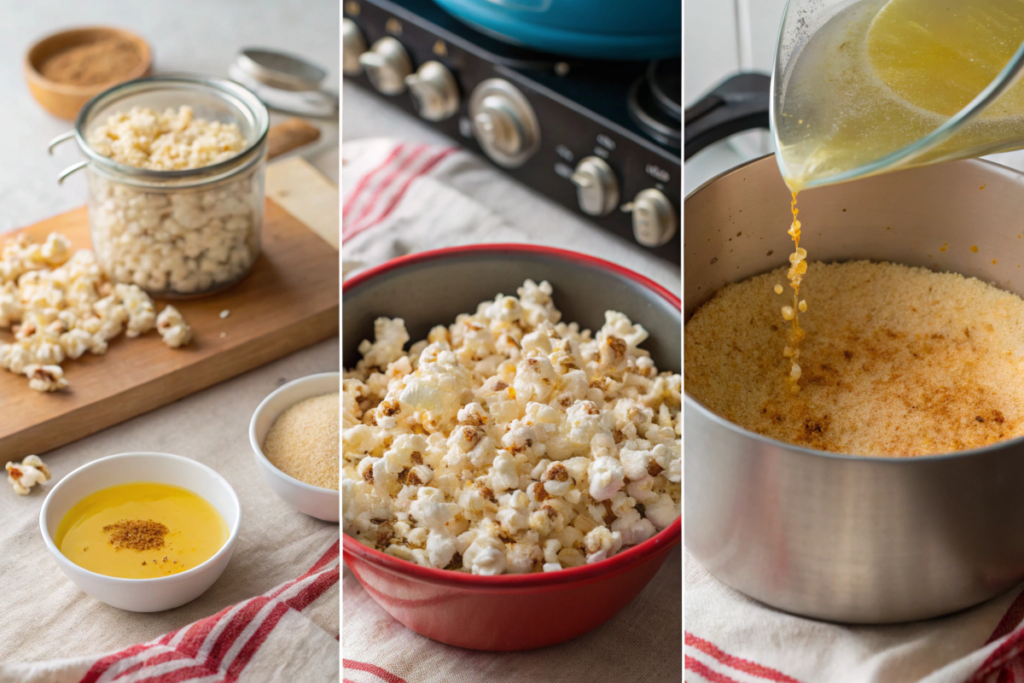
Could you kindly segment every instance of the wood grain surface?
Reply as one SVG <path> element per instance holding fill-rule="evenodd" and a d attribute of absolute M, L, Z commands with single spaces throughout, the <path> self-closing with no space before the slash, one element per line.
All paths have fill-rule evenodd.
<path fill-rule="evenodd" d="M 122 335 L 111 342 L 106 356 L 90 355 L 63 364 L 70 388 L 48 395 L 30 389 L 26 378 L 0 370 L 0 459 L 13 460 L 55 448 L 176 400 L 338 333 L 339 327 L 339 255 L 336 249 L 271 200 L 267 200 L 263 233 L 263 251 L 250 274 L 235 287 L 210 297 L 175 303 L 193 329 L 194 339 L 186 348 L 169 349 L 155 331 L 131 340 Z M 22 230 L 39 241 L 52 231 L 62 232 L 79 248 L 90 247 L 86 209 L 81 208 L 40 222 Z M 11 341 L 9 331 L 1 331 L 0 341 Z M 227 309 L 231 314 L 222 319 L 219 314 Z M 158 312 L 166 302 L 157 300 Z"/>

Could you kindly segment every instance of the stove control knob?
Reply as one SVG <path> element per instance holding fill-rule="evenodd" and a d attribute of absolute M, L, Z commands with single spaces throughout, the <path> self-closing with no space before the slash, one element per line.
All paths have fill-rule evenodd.
<path fill-rule="evenodd" d="M 621 209 L 626 212 L 632 212 L 632 220 L 635 239 L 642 245 L 648 247 L 656 247 L 664 245 L 675 235 L 677 228 L 677 218 L 676 213 L 669 199 L 661 191 L 654 189 L 645 189 L 638 193 L 632 202 L 623 205 Z"/>
<path fill-rule="evenodd" d="M 406 77 L 405 82 L 409 89 L 420 117 L 430 121 L 439 121 L 449 118 L 458 111 L 460 101 L 458 85 L 450 70 L 437 61 L 429 61 L 422 65 L 417 72 Z"/>
<path fill-rule="evenodd" d="M 343 21 L 342 33 L 343 39 L 343 75 L 355 76 L 363 72 L 359 57 L 367 50 L 367 44 L 365 38 L 355 22 L 346 17 Z"/>
<path fill-rule="evenodd" d="M 359 57 L 360 64 L 366 71 L 371 82 L 376 89 L 383 94 L 393 96 L 401 93 L 406 89 L 405 78 L 412 73 L 412 64 L 407 52 L 399 41 L 391 37 L 384 37 L 377 41 L 369 51 L 362 53 Z"/>
<path fill-rule="evenodd" d="M 475 137 L 485 153 L 496 163 L 507 168 L 519 167 L 535 154 L 540 144 L 540 129 L 535 113 L 528 99 L 512 84 L 502 79 L 489 79 L 479 84 L 474 90 L 470 98 L 469 111 Z"/>
<path fill-rule="evenodd" d="M 618 204 L 619 198 L 618 182 L 612 169 L 603 159 L 593 156 L 582 159 L 576 167 L 571 179 L 577 188 L 577 196 L 580 209 L 585 213 L 592 216 L 602 216 L 612 212 Z"/>

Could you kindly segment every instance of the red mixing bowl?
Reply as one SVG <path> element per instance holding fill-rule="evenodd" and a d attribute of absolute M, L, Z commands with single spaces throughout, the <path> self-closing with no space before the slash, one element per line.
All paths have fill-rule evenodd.
<path fill-rule="evenodd" d="M 403 317 L 412 339 L 423 339 L 433 325 L 452 322 L 459 313 L 474 312 L 478 303 L 501 293 L 513 293 L 526 279 L 547 280 L 553 285 L 555 302 L 565 319 L 591 329 L 601 328 L 606 310 L 620 310 L 651 333 L 645 344 L 660 370 L 681 371 L 681 306 L 679 298 L 647 278 L 609 262 L 570 251 L 520 244 L 488 244 L 437 250 L 399 258 L 350 278 L 343 285 L 343 367 L 353 367 L 359 359 L 357 348 L 362 339 L 372 338 L 375 317 Z M 599 627 L 630 603 L 655 575 L 671 549 L 681 542 L 681 524 L 680 519 L 648 540 L 601 562 L 554 572 L 519 575 L 480 576 L 419 566 L 370 548 L 344 534 L 343 559 L 375 601 L 395 619 L 420 634 L 444 643 L 472 649 L 499 651 L 523 650 L 561 643 Z"/>

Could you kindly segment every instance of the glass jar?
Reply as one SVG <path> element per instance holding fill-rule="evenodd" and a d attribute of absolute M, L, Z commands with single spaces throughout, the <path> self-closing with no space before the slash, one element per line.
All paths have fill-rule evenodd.
<path fill-rule="evenodd" d="M 183 298 L 212 294 L 234 285 L 250 271 L 260 251 L 269 114 L 262 102 L 250 91 L 231 81 L 188 75 L 167 75 L 134 80 L 109 89 L 86 104 L 78 115 L 74 130 L 52 141 L 51 147 L 73 137 L 87 159 L 63 171 L 60 180 L 84 167 L 88 186 L 88 213 L 93 249 L 107 276 L 114 281 L 137 285 L 156 298 Z M 182 170 L 153 170 L 130 166 L 98 153 L 88 142 L 93 131 L 115 114 L 129 111 L 133 107 L 148 107 L 158 112 L 189 105 L 196 119 L 238 124 L 246 144 L 236 156 L 209 166 Z"/>

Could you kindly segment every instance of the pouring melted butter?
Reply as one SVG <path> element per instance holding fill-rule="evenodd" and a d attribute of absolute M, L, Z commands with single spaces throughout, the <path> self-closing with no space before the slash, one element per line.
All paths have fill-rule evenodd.
<path fill-rule="evenodd" d="M 776 103 L 779 113 L 774 122 L 779 157 L 787 184 L 794 190 L 876 164 L 871 173 L 1019 148 L 1024 117 L 1024 80 L 1020 81 L 941 143 L 902 160 L 882 163 L 886 157 L 924 138 L 965 107 L 997 78 L 1024 41 L 1024 3 L 1017 0 L 859 0 L 836 14 L 811 34 L 784 70 Z"/>
<path fill-rule="evenodd" d="M 790 267 L 786 275 L 793 290 L 793 306 L 782 306 L 781 312 L 783 319 L 791 322 L 791 328 L 788 335 L 789 343 L 783 350 L 783 355 L 791 361 L 787 382 L 790 392 L 795 394 L 800 391 L 799 381 L 802 375 L 802 369 L 799 363 L 800 344 L 806 334 L 799 324 L 799 314 L 807 309 L 806 301 L 799 299 L 801 281 L 807 271 L 806 250 L 800 247 L 801 224 L 798 218 L 799 210 L 797 206 L 797 192 L 793 192 L 791 206 L 793 220 L 789 232 L 794 244 L 794 251 L 790 256 Z M 776 288 L 777 293 L 781 293 L 781 288 Z"/>
<path fill-rule="evenodd" d="M 792 193 L 793 222 L 789 232 L 795 244 L 787 277 L 793 292 L 793 305 L 781 307 L 783 319 L 792 323 L 783 353 L 790 361 L 786 382 L 789 392 L 798 394 L 803 370 L 800 360 L 803 331 L 798 320 L 807 303 L 799 298 L 801 281 L 807 270 L 806 251 L 801 248 L 796 194 L 811 183 L 828 182 L 873 166 L 872 173 L 1020 147 L 1024 125 L 1024 80 L 1020 81 L 945 140 L 904 159 L 884 163 L 885 158 L 928 136 L 966 107 L 997 78 L 1024 41 L 1024 1 L 1013 0 L 861 0 L 840 11 L 813 32 L 791 62 L 781 83 L 775 127 L 779 158 L 785 180 Z"/>

